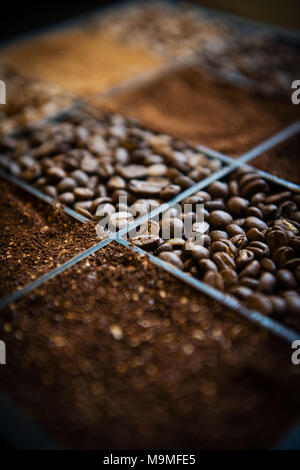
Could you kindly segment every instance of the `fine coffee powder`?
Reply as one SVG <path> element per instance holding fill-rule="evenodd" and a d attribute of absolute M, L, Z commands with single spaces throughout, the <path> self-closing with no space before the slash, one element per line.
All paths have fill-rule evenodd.
<path fill-rule="evenodd" d="M 299 417 L 299 399 L 300 369 L 292 364 L 290 345 L 279 340 L 199 293 L 153 265 L 147 258 L 141 258 L 130 250 L 111 243 L 98 252 L 59 275 L 2 312 L 0 321 L 2 338 L 6 341 L 11 367 L 1 367 L 1 385 L 55 440 L 77 449 L 148 448 L 162 449 L 203 448 L 270 448 Z"/>
<path fill-rule="evenodd" d="M 297 135 L 259 156 L 252 160 L 250 163 L 261 170 L 266 171 L 293 182 L 300 185 L 300 134 Z"/>
<path fill-rule="evenodd" d="M 180 138 L 190 140 L 235 157 L 240 155 L 274 134 L 298 118 L 299 114 L 297 107 L 292 104 L 289 97 L 283 98 L 266 97 L 221 81 L 217 81 L 202 72 L 199 67 L 189 66 L 176 72 L 172 71 L 135 89 L 128 90 L 106 102 L 108 106 L 129 116 L 138 118 L 147 125 Z"/>
<path fill-rule="evenodd" d="M 95 227 L 93 223 L 84 224 L 72 219 L 60 209 L 50 206 L 6 182 L 0 179 L 0 213 L 2 228 L 0 234 L 0 298 L 4 297 L 15 290 L 32 281 L 88 248 L 99 241 L 96 235 Z"/>
<path fill-rule="evenodd" d="M 119 83 L 127 80 L 145 71 L 151 70 L 165 61 L 153 55 L 144 48 L 137 45 L 125 45 L 100 31 L 76 29 L 76 28 L 62 32 L 38 37 L 8 48 L 2 52 L 2 59 L 5 63 L 14 67 L 19 71 L 41 79 L 54 81 L 69 90 L 84 94 L 95 94 Z"/>

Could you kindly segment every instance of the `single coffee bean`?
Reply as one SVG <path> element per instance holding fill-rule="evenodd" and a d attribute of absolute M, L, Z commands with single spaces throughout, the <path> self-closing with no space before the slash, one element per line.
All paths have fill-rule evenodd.
<path fill-rule="evenodd" d="M 265 240 L 265 236 L 263 232 L 257 228 L 251 228 L 251 229 L 247 231 L 247 237 L 250 242 L 255 241 L 263 241 Z"/>
<path fill-rule="evenodd" d="M 245 249 L 241 249 L 238 254 L 236 258 L 236 263 L 238 270 L 241 270 L 245 268 L 248 264 L 254 260 L 254 253 L 249 250 Z"/>
<path fill-rule="evenodd" d="M 250 181 L 242 187 L 241 194 L 242 197 L 251 198 L 252 195 L 258 192 L 262 192 L 267 193 L 270 191 L 269 185 L 266 182 L 266 181 L 260 178 L 258 178 L 251 181 Z"/>
<path fill-rule="evenodd" d="M 192 257 L 197 260 L 207 259 L 210 257 L 210 253 L 208 249 L 203 246 L 199 245 L 196 245 L 192 248 L 191 253 Z"/>
<path fill-rule="evenodd" d="M 246 211 L 246 217 L 250 217 L 251 216 L 256 217 L 260 219 L 263 219 L 263 212 L 257 207 L 256 207 L 250 206 L 252 207 L 248 207 Z"/>
<path fill-rule="evenodd" d="M 294 275 L 296 275 L 298 270 L 300 270 L 300 258 L 293 258 L 284 263 L 282 267 L 283 269 L 287 269 L 294 272 Z"/>
<path fill-rule="evenodd" d="M 134 221 L 133 217 L 130 213 L 126 212 L 114 212 L 116 213 L 111 213 L 108 218 L 108 230 L 114 233 L 124 228 L 130 224 Z"/>
<path fill-rule="evenodd" d="M 286 302 L 287 306 L 288 312 L 293 315 L 300 315 L 300 296 L 296 294 L 297 295 L 290 295 L 285 297 Z"/>
<path fill-rule="evenodd" d="M 254 241 L 249 244 L 248 249 L 250 251 L 252 251 L 257 258 L 261 258 L 266 257 L 270 255 L 270 250 L 267 244 L 264 243 L 259 241 Z"/>
<path fill-rule="evenodd" d="M 237 251 L 237 250 L 234 244 L 229 240 L 225 240 L 227 239 L 223 240 L 219 240 L 212 243 L 211 248 L 212 253 L 219 252 L 224 252 L 228 253 L 231 257 L 234 257 Z"/>
<path fill-rule="evenodd" d="M 52 166 L 54 167 L 49 168 L 46 173 L 50 180 L 54 182 L 58 182 L 63 179 L 66 178 L 66 174 L 64 170 L 62 168 Z"/>
<path fill-rule="evenodd" d="M 141 235 L 130 239 L 132 240 L 130 241 L 139 247 L 147 251 L 150 250 L 154 250 L 158 247 L 159 243 L 159 239 L 160 240 L 158 235 Z"/>
<path fill-rule="evenodd" d="M 258 311 L 266 315 L 270 315 L 271 314 L 273 310 L 272 303 L 267 296 L 257 292 L 253 293 L 245 300 L 247 307 L 253 310 Z"/>
<path fill-rule="evenodd" d="M 227 205 L 228 209 L 233 217 L 236 218 L 244 217 L 246 213 L 246 211 L 249 205 L 249 201 L 246 199 L 237 196 L 230 198 L 227 203 Z"/>
<path fill-rule="evenodd" d="M 263 258 L 260 260 L 261 268 L 265 271 L 267 271 L 271 273 L 275 273 L 276 269 L 276 266 L 274 262 L 269 258 Z"/>
<path fill-rule="evenodd" d="M 245 231 L 238 225 L 233 223 L 234 224 L 231 224 L 227 225 L 226 230 L 227 234 L 228 232 L 229 237 L 232 237 L 239 234 L 245 235 Z"/>
<path fill-rule="evenodd" d="M 128 179 L 134 179 L 145 178 L 147 175 L 147 169 L 146 167 L 142 165 L 131 164 L 120 168 L 120 174 L 123 178 Z"/>
<path fill-rule="evenodd" d="M 164 261 L 173 265 L 177 268 L 181 270 L 185 269 L 184 268 L 184 265 L 179 256 L 174 253 L 164 251 L 166 252 L 162 252 L 159 254 L 159 258 Z"/>
<path fill-rule="evenodd" d="M 211 224 L 213 228 L 217 229 L 221 229 L 226 228 L 226 226 L 232 223 L 232 216 L 228 213 L 224 211 L 218 210 L 216 210 L 210 213 L 209 222 Z"/>
<path fill-rule="evenodd" d="M 289 245 L 288 244 L 288 239 L 286 234 L 285 231 L 280 229 L 280 228 L 273 227 L 269 229 L 268 230 L 265 235 L 266 239 L 266 241 L 271 250 L 274 251 L 280 247 Z"/>
<path fill-rule="evenodd" d="M 209 211 L 210 212 L 218 210 L 222 210 L 225 209 L 225 204 L 223 200 L 219 200 L 205 201 L 204 204 L 205 209 Z"/>
<path fill-rule="evenodd" d="M 242 234 L 237 234 L 230 238 L 230 241 L 235 245 L 237 249 L 241 249 L 246 248 L 246 247 L 248 244 L 248 240 L 246 236 Z"/>
<path fill-rule="evenodd" d="M 264 218 L 268 220 L 274 218 L 277 211 L 277 206 L 273 204 L 270 204 L 263 207 L 262 211 Z"/>
<path fill-rule="evenodd" d="M 252 290 L 256 290 L 259 282 L 257 279 L 250 277 L 245 276 L 241 278 L 240 279 L 240 284 Z"/>
<path fill-rule="evenodd" d="M 160 191 L 160 198 L 165 201 L 169 200 L 175 197 L 181 192 L 181 187 L 178 185 L 172 184 L 165 187 L 165 188 Z"/>
<path fill-rule="evenodd" d="M 265 199 L 266 204 L 273 204 L 278 205 L 283 202 L 290 199 L 292 195 L 293 194 L 289 191 L 284 191 L 274 194 L 270 195 Z"/>
<path fill-rule="evenodd" d="M 216 265 L 212 260 L 208 259 L 201 259 L 198 261 L 198 265 L 199 269 L 201 275 L 203 275 L 208 271 L 213 271 L 217 272 L 218 270 L 217 266 Z"/>
<path fill-rule="evenodd" d="M 252 293 L 252 289 L 249 288 L 245 286 L 235 286 L 231 288 L 230 288 L 229 292 L 233 295 L 239 299 L 243 300 L 250 296 Z"/>
<path fill-rule="evenodd" d="M 228 239 L 229 238 L 227 232 L 219 230 L 214 230 L 210 232 L 210 236 L 212 244 L 215 241 L 226 239 Z"/>
<path fill-rule="evenodd" d="M 251 217 L 247 217 L 245 221 L 245 226 L 246 230 L 250 230 L 252 228 L 256 228 L 262 231 L 264 231 L 268 229 L 268 227 L 266 223 L 262 220 L 256 217 L 250 216 Z"/>
<path fill-rule="evenodd" d="M 146 197 L 148 196 L 152 197 L 159 196 L 161 191 L 161 188 L 159 184 L 155 184 L 154 182 L 143 181 L 141 180 L 133 179 L 129 182 L 128 187 L 128 189 L 133 193 L 137 195 Z"/>
<path fill-rule="evenodd" d="M 185 244 L 185 240 L 181 238 L 172 238 L 168 240 L 167 239 L 167 243 L 171 245 L 173 252 L 176 249 L 183 248 L 183 247 Z"/>
<path fill-rule="evenodd" d="M 252 277 L 256 278 L 259 274 L 260 270 L 260 265 L 258 261 L 256 260 L 254 260 L 247 264 L 247 266 L 241 271 L 240 276 L 240 278 L 247 277 Z"/>
<path fill-rule="evenodd" d="M 211 198 L 222 198 L 226 199 L 228 197 L 229 193 L 229 191 L 228 184 L 226 183 L 216 181 L 209 185 L 208 189 L 208 193 L 213 197 Z"/>
<path fill-rule="evenodd" d="M 259 282 L 257 288 L 259 291 L 265 294 L 272 294 L 274 291 L 276 287 L 276 277 L 272 274 L 269 272 L 263 272 L 259 278 Z"/>
<path fill-rule="evenodd" d="M 83 187 L 78 187 L 74 189 L 74 194 L 77 200 L 85 200 L 93 198 L 94 194 L 94 190 L 93 192 L 91 189 Z"/>
<path fill-rule="evenodd" d="M 77 182 L 79 186 L 83 187 L 87 185 L 88 181 L 88 175 L 81 170 L 76 170 L 72 172 L 70 176 Z"/>
<path fill-rule="evenodd" d="M 231 197 L 238 197 L 239 195 L 239 185 L 237 180 L 231 180 L 229 183 L 229 193 Z"/>
<path fill-rule="evenodd" d="M 231 269 L 224 269 L 226 270 L 221 270 L 220 274 L 222 275 L 223 279 L 226 289 L 227 290 L 234 286 L 238 285 L 238 277 L 237 272 Z"/>
<path fill-rule="evenodd" d="M 289 245 L 294 251 L 297 255 L 300 255 L 300 236 L 295 236 L 289 239 Z"/>
<path fill-rule="evenodd" d="M 107 187 L 108 189 L 113 191 L 117 189 L 125 189 L 126 187 L 126 183 L 124 179 L 117 175 L 114 175 L 109 179 L 107 183 Z"/>
<path fill-rule="evenodd" d="M 186 189 L 194 185 L 195 183 L 196 182 L 187 176 L 181 175 L 183 176 L 178 176 L 174 181 L 175 184 L 180 186 L 182 189 Z"/>
<path fill-rule="evenodd" d="M 92 215 L 88 210 L 81 207 L 76 207 L 76 212 L 77 212 L 83 216 L 89 219 L 92 219 Z"/>
<path fill-rule="evenodd" d="M 161 243 L 157 249 L 157 253 L 167 252 L 171 252 L 172 250 L 172 246 L 168 243 L 162 243 L 162 245 Z"/>
<path fill-rule="evenodd" d="M 82 171 L 83 171 L 89 174 L 92 174 L 98 171 L 99 163 L 97 159 L 92 155 L 88 153 L 86 154 L 85 154 L 81 161 L 80 168 L 81 166 Z"/>
<path fill-rule="evenodd" d="M 203 282 L 207 284 L 216 289 L 223 291 L 224 289 L 224 282 L 223 278 L 220 273 L 213 271 L 207 271 L 203 278 Z"/>
<path fill-rule="evenodd" d="M 286 300 L 281 297 L 274 295 L 269 295 L 268 297 L 272 304 L 273 310 L 273 315 L 280 318 L 281 317 L 286 313 L 287 309 L 287 305 Z"/>
<path fill-rule="evenodd" d="M 49 196 L 55 199 L 57 196 L 57 191 L 55 187 L 50 185 L 49 185 L 42 187 L 42 191 Z"/>
<path fill-rule="evenodd" d="M 147 175 L 150 176 L 156 177 L 165 176 L 167 173 L 167 166 L 162 163 L 154 163 L 147 168 Z"/>
<path fill-rule="evenodd" d="M 89 211 L 90 211 L 92 204 L 93 201 L 89 200 L 90 201 L 84 201 L 76 202 L 74 205 L 75 210 L 77 211 L 77 208 L 81 208 L 86 210 Z"/>
<path fill-rule="evenodd" d="M 287 270 L 288 269 L 279 269 L 276 274 L 278 285 L 281 289 L 293 289 L 297 287 L 297 283 L 295 278 L 292 272 Z"/>
<path fill-rule="evenodd" d="M 210 201 L 211 199 L 211 198 L 210 194 L 205 191 L 197 191 L 195 194 L 195 196 L 200 197 L 206 202 L 206 201 Z"/>
<path fill-rule="evenodd" d="M 93 200 L 91 205 L 90 205 L 89 209 L 92 212 L 96 211 L 97 208 L 101 205 L 105 203 L 112 203 L 112 198 L 111 198 L 107 196 L 105 197 L 99 197 Z"/>
<path fill-rule="evenodd" d="M 272 258 L 274 262 L 275 262 L 277 266 L 282 267 L 289 261 L 293 259 L 295 257 L 294 250 L 290 247 L 285 247 L 283 246 L 279 248 L 272 254 Z"/>
<path fill-rule="evenodd" d="M 262 192 L 261 192 L 254 194 L 251 198 L 251 205 L 254 206 L 259 207 L 259 208 L 264 205 L 266 198 L 266 194 Z"/>
<path fill-rule="evenodd" d="M 69 177 L 65 177 L 67 178 L 62 179 L 57 186 L 57 191 L 60 193 L 69 192 L 74 190 L 76 186 L 76 182 L 73 178 Z"/>
<path fill-rule="evenodd" d="M 61 203 L 66 205 L 70 205 L 74 202 L 75 198 L 74 194 L 71 192 L 64 192 L 59 195 L 58 199 Z"/>
<path fill-rule="evenodd" d="M 220 271 L 224 269 L 235 269 L 235 263 L 234 258 L 227 253 L 223 252 L 218 252 L 213 254 L 212 259 L 219 269 Z"/>

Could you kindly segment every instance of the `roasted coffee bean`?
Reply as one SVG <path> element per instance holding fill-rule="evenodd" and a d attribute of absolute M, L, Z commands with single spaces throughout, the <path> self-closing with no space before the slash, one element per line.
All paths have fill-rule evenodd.
<path fill-rule="evenodd" d="M 263 232 L 257 228 L 251 228 L 251 229 L 247 231 L 247 237 L 250 242 L 255 241 L 261 241 L 263 242 L 265 240 L 265 236 Z"/>
<path fill-rule="evenodd" d="M 230 289 L 230 293 L 235 296 L 239 299 L 243 300 L 250 296 L 252 293 L 252 289 L 249 288 L 245 286 L 241 286 L 235 286 L 231 288 Z"/>
<path fill-rule="evenodd" d="M 228 239 L 229 238 L 227 232 L 219 230 L 214 230 L 210 232 L 210 236 L 212 244 L 215 241 L 226 239 Z"/>
<path fill-rule="evenodd" d="M 80 166 L 81 168 L 85 173 L 92 174 L 98 171 L 99 163 L 97 159 L 92 155 L 88 153 L 86 153 L 82 159 L 81 162 Z"/>
<path fill-rule="evenodd" d="M 162 243 L 157 249 L 157 253 L 167 252 L 171 252 L 172 250 L 172 246 L 168 243 Z"/>
<path fill-rule="evenodd" d="M 264 205 L 266 198 L 266 194 L 262 192 L 261 192 L 254 194 L 251 198 L 251 205 L 254 206 L 259 207 L 259 208 L 263 205 Z"/>
<path fill-rule="evenodd" d="M 152 165 L 151 164 L 148 168 L 147 166 L 147 175 L 153 177 L 158 177 L 165 176 L 167 173 L 167 166 L 162 163 L 157 163 Z"/>
<path fill-rule="evenodd" d="M 273 204 L 270 204 L 263 207 L 262 212 L 265 220 L 266 219 L 270 219 L 275 217 L 277 210 L 277 206 Z"/>
<path fill-rule="evenodd" d="M 277 317 L 280 317 L 286 313 L 287 309 L 287 305 L 286 300 L 281 297 L 274 295 L 269 295 L 268 297 L 272 304 L 273 310 L 273 315 Z"/>
<path fill-rule="evenodd" d="M 42 173 L 42 171 L 40 165 L 36 164 L 31 167 L 27 169 L 21 174 L 21 178 L 27 182 L 31 182 L 40 177 Z"/>
<path fill-rule="evenodd" d="M 256 290 L 258 285 L 259 280 L 251 277 L 243 276 L 245 277 L 240 278 L 240 284 L 252 290 Z"/>
<path fill-rule="evenodd" d="M 147 175 L 147 167 L 143 166 L 143 165 L 132 164 L 120 168 L 120 174 L 123 178 L 128 179 L 136 179 L 145 178 Z"/>
<path fill-rule="evenodd" d="M 81 202 L 76 202 L 74 205 L 75 210 L 77 211 L 78 208 L 80 208 L 84 209 L 88 211 L 90 211 L 93 201 L 79 201 Z"/>
<path fill-rule="evenodd" d="M 229 193 L 231 197 L 238 197 L 239 195 L 239 185 L 237 180 L 231 180 L 229 183 Z"/>
<path fill-rule="evenodd" d="M 252 251 L 245 249 L 241 249 L 238 254 L 236 258 L 236 263 L 238 270 L 241 270 L 245 268 L 248 264 L 254 260 L 254 254 Z"/>
<path fill-rule="evenodd" d="M 42 187 L 42 191 L 49 196 L 55 199 L 57 196 L 57 192 L 56 187 L 49 185 Z"/>
<path fill-rule="evenodd" d="M 269 186 L 266 182 L 266 181 L 260 178 L 258 178 L 251 181 L 250 181 L 242 187 L 241 194 L 242 197 L 251 198 L 252 195 L 256 193 L 261 192 L 268 193 L 270 190 Z"/>
<path fill-rule="evenodd" d="M 108 217 L 112 214 L 116 212 L 116 210 L 114 206 L 112 204 L 108 203 L 104 203 L 104 204 L 99 205 L 96 210 L 96 213 L 94 217 L 94 220 L 99 221 L 106 217 Z"/>
<path fill-rule="evenodd" d="M 152 197 L 159 196 L 161 191 L 161 187 L 159 185 L 152 182 L 145 181 L 134 179 L 133 179 L 129 182 L 128 187 L 128 189 L 135 194 L 139 196 L 141 196 L 148 197 L 148 196 Z"/>
<path fill-rule="evenodd" d="M 269 246 L 264 243 L 259 241 L 254 241 L 249 244 L 248 249 L 250 251 L 252 251 L 257 258 L 261 258 L 269 256 L 270 252 Z"/>
<path fill-rule="evenodd" d="M 207 284 L 216 289 L 223 291 L 224 289 L 224 282 L 223 278 L 220 273 L 213 271 L 207 271 L 203 278 L 203 282 Z"/>
<path fill-rule="evenodd" d="M 160 191 L 160 198 L 165 201 L 167 201 L 175 197 L 181 192 L 181 187 L 178 185 L 172 184 L 165 187 L 165 188 Z"/>
<path fill-rule="evenodd" d="M 293 217 L 293 215 L 297 210 L 297 206 L 294 202 L 290 201 L 286 201 L 282 203 L 281 203 L 278 208 L 276 212 L 275 217 L 278 218 L 282 217 L 289 218 Z"/>
<path fill-rule="evenodd" d="M 110 214 L 108 218 L 108 230 L 112 232 L 118 231 L 124 228 L 134 221 L 133 217 L 130 213 L 126 212 L 116 212 L 111 214 Z"/>
<path fill-rule="evenodd" d="M 211 196 L 205 191 L 197 191 L 195 194 L 195 196 L 200 197 L 205 201 L 203 202 L 209 201 L 211 200 Z"/>
<path fill-rule="evenodd" d="M 79 206 L 75 209 L 76 211 L 77 212 L 83 216 L 89 219 L 92 219 L 92 215 L 87 209 L 83 209 L 85 208 Z"/>
<path fill-rule="evenodd" d="M 180 238 L 182 237 L 183 229 L 183 223 L 181 219 L 173 217 L 172 218 L 162 217 L 164 218 L 160 221 L 161 233 L 163 238 L 165 239 L 172 238 L 177 237 L 175 238 Z"/>
<path fill-rule="evenodd" d="M 259 282 L 257 288 L 259 291 L 265 294 L 271 294 L 274 292 L 276 285 L 276 277 L 272 274 L 269 272 L 263 272 L 259 278 Z"/>
<path fill-rule="evenodd" d="M 296 280 L 292 272 L 286 269 L 279 269 L 276 274 L 278 285 L 281 289 L 292 289 L 296 288 L 297 284 Z"/>
<path fill-rule="evenodd" d="M 234 286 L 238 285 L 238 276 L 236 272 L 236 271 L 229 269 L 224 269 L 226 270 L 221 270 L 220 274 L 222 275 L 225 286 L 227 290 Z"/>
<path fill-rule="evenodd" d="M 69 205 L 73 204 L 75 197 L 73 193 L 71 192 L 63 192 L 65 193 L 61 193 L 58 197 L 58 199 L 62 204 Z"/>
<path fill-rule="evenodd" d="M 197 222 L 193 223 L 192 228 L 193 232 L 196 233 L 202 234 L 206 234 L 209 232 L 209 228 L 210 228 L 208 223 L 204 221 L 205 222 Z"/>
<path fill-rule="evenodd" d="M 245 231 L 238 225 L 233 223 L 234 224 L 231 224 L 227 225 L 226 229 L 226 233 L 227 231 L 229 237 L 232 237 L 239 234 L 245 235 Z"/>
<path fill-rule="evenodd" d="M 235 263 L 234 258 L 227 253 L 223 252 L 218 252 L 213 254 L 212 259 L 219 269 L 220 271 L 224 269 L 235 269 Z"/>
<path fill-rule="evenodd" d="M 274 262 L 269 258 L 263 258 L 260 260 L 261 268 L 265 271 L 267 271 L 271 273 L 275 273 L 276 269 L 276 266 Z"/>
<path fill-rule="evenodd" d="M 57 191 L 60 193 L 69 192 L 74 190 L 77 184 L 75 180 L 74 179 L 70 177 L 65 177 L 67 178 L 62 179 L 57 186 Z"/>
<path fill-rule="evenodd" d="M 250 295 L 246 300 L 246 304 L 250 309 L 261 312 L 267 315 L 269 315 L 272 313 L 273 309 L 272 303 L 268 297 L 260 293 L 256 292 Z"/>
<path fill-rule="evenodd" d="M 210 212 L 214 211 L 221 210 L 225 209 L 225 204 L 223 200 L 213 200 L 211 201 L 205 201 L 204 204 L 205 209 L 209 211 Z"/>
<path fill-rule="evenodd" d="M 126 183 L 124 179 L 117 175 L 114 175 L 108 180 L 107 184 L 107 188 L 112 191 L 116 190 L 117 189 L 125 189 L 126 187 Z"/>
<path fill-rule="evenodd" d="M 132 240 L 130 241 L 139 247 L 145 250 L 154 250 L 158 247 L 159 243 L 160 240 L 158 235 L 141 235 L 130 239 Z"/>
<path fill-rule="evenodd" d="M 260 219 L 263 219 L 263 212 L 257 207 L 256 207 L 250 206 L 252 207 L 248 207 L 246 211 L 246 217 L 250 217 L 251 216 L 256 217 Z"/>
<path fill-rule="evenodd" d="M 227 206 L 231 214 L 234 218 L 237 218 L 244 217 L 246 213 L 246 211 L 249 205 L 249 201 L 246 199 L 237 196 L 230 198 L 227 203 Z"/>
<path fill-rule="evenodd" d="M 294 250 L 290 247 L 285 247 L 283 246 L 279 248 L 272 254 L 272 258 L 274 262 L 275 262 L 277 266 L 282 267 L 289 261 L 293 259 L 295 257 L 294 252 Z"/>
<path fill-rule="evenodd" d="M 211 224 L 213 228 L 217 229 L 221 229 L 226 228 L 227 225 L 231 224 L 233 219 L 232 218 L 230 214 L 224 211 L 218 210 L 216 210 L 210 213 L 209 222 Z"/>
<path fill-rule="evenodd" d="M 173 265 L 177 268 L 181 270 L 185 269 L 184 268 L 184 265 L 179 256 L 174 253 L 164 251 L 166 252 L 162 252 L 159 254 L 159 258 L 166 262 L 167 262 Z"/>
<path fill-rule="evenodd" d="M 111 196 L 114 203 L 120 203 L 130 205 L 134 203 L 135 198 L 131 195 L 125 190 L 119 189 L 118 189 L 114 191 Z"/>
<path fill-rule="evenodd" d="M 298 256 L 300 253 L 300 236 L 296 236 L 289 239 L 289 245 L 294 251 Z"/>
<path fill-rule="evenodd" d="M 237 251 L 237 250 L 234 244 L 229 240 L 225 240 L 219 240 L 212 243 L 211 248 L 212 253 L 219 252 L 223 251 L 224 252 L 228 253 L 231 257 L 234 257 Z"/>
<path fill-rule="evenodd" d="M 287 261 L 287 262 L 283 264 L 282 268 L 287 269 L 294 272 L 295 274 L 300 267 L 300 258 L 293 258 Z"/>
<path fill-rule="evenodd" d="M 278 205 L 285 201 L 289 200 L 290 199 L 292 195 L 290 191 L 284 191 L 282 192 L 281 192 L 274 194 L 268 196 L 265 201 L 266 204 L 273 204 Z"/>
<path fill-rule="evenodd" d="M 246 236 L 242 234 L 238 234 L 230 238 L 230 241 L 235 245 L 237 249 L 241 249 L 246 248 L 246 247 L 248 244 L 248 240 Z"/>
<path fill-rule="evenodd" d="M 300 315 L 300 296 L 296 294 L 294 295 L 289 295 L 285 297 L 286 305 L 287 303 L 287 308 L 290 314 L 296 315 Z"/>
<path fill-rule="evenodd" d="M 54 182 L 58 182 L 63 179 L 66 178 L 66 174 L 64 170 L 62 168 L 53 166 L 46 171 L 48 172 L 46 172 L 49 179 Z"/>
<path fill-rule="evenodd" d="M 210 253 L 208 249 L 203 246 L 199 245 L 195 245 L 191 250 L 191 254 L 194 259 L 198 260 L 207 259 L 210 257 Z"/>
<path fill-rule="evenodd" d="M 87 200 L 93 198 L 94 194 L 94 190 L 93 192 L 91 189 L 83 187 L 76 187 L 74 190 L 74 194 L 77 200 Z"/>
<path fill-rule="evenodd" d="M 70 176 L 77 182 L 79 186 L 83 187 L 87 185 L 88 181 L 88 175 L 81 170 L 76 170 L 72 172 Z"/>
<path fill-rule="evenodd" d="M 218 270 L 218 269 L 216 265 L 212 260 L 208 259 L 200 259 L 198 262 L 199 271 L 201 275 L 203 275 L 208 271 L 213 271 L 217 272 Z"/>
<path fill-rule="evenodd" d="M 251 217 L 247 217 L 245 221 L 245 226 L 246 230 L 250 230 L 252 228 L 256 228 L 260 230 L 260 231 L 264 231 L 268 229 L 268 227 L 266 223 L 262 220 L 256 217 L 249 216 Z"/>
<path fill-rule="evenodd" d="M 240 227 L 244 228 L 245 222 L 245 218 L 241 218 L 239 219 L 234 219 L 233 222 L 235 225 L 239 225 Z"/>
<path fill-rule="evenodd" d="M 252 277 L 256 278 L 259 274 L 260 270 L 260 265 L 258 261 L 256 260 L 254 260 L 247 264 L 247 266 L 241 271 L 240 276 L 240 278 L 247 277 Z"/>
<path fill-rule="evenodd" d="M 111 198 L 107 196 L 105 197 L 99 197 L 93 200 L 91 205 L 89 209 L 93 212 L 101 205 L 105 203 L 112 203 L 112 198 Z"/>
<path fill-rule="evenodd" d="M 183 176 L 178 176 L 174 181 L 175 184 L 180 186 L 182 189 L 186 189 L 194 185 L 195 183 L 196 182 L 187 176 L 181 175 Z"/>
<path fill-rule="evenodd" d="M 209 185 L 208 190 L 207 188 L 208 193 L 213 197 L 211 198 L 222 198 L 226 199 L 228 197 L 229 193 L 229 190 L 228 185 L 229 184 L 217 181 Z"/>
<path fill-rule="evenodd" d="M 185 242 L 185 240 L 181 238 L 172 238 L 168 240 L 167 239 L 167 243 L 171 245 L 173 251 L 180 248 L 180 249 L 184 246 Z"/>

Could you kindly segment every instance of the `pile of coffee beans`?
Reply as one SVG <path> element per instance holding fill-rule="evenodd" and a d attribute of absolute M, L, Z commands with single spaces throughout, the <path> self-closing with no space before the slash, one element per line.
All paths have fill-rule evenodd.
<path fill-rule="evenodd" d="M 73 93 L 63 89 L 56 83 L 44 81 L 25 76 L 5 65 L 0 64 L 0 78 L 5 84 L 5 97 L 6 104 L 1 104 L 0 109 L 0 134 L 4 135 L 12 132 L 19 126 L 32 122 L 50 115 L 64 108 L 70 107 L 76 98 Z"/>
<path fill-rule="evenodd" d="M 156 255 L 161 259 L 191 274 L 217 289 L 231 294 L 242 301 L 249 307 L 269 315 L 281 317 L 287 312 L 298 315 L 300 321 L 300 297 L 299 293 L 300 279 L 300 193 L 294 193 L 281 187 L 272 186 L 249 167 L 245 166 L 235 171 L 227 181 L 215 181 L 204 191 L 200 191 L 182 201 L 180 211 L 175 207 L 168 210 L 159 222 L 153 221 L 143 232 L 131 238 L 133 242 Z M 199 223 L 196 219 L 196 208 L 197 204 L 202 204 L 202 219 Z M 162 233 L 167 228 L 169 232 L 169 238 L 162 238 Z M 190 204 L 190 212 L 184 211 L 184 204 Z M 186 226 L 190 223 L 192 232 L 186 233 Z"/>
<path fill-rule="evenodd" d="M 221 168 L 222 164 L 219 160 L 209 158 L 195 149 L 167 135 L 154 133 L 117 114 L 109 113 L 104 114 L 98 111 L 86 108 L 74 110 L 60 119 L 40 123 L 34 127 L 24 127 L 17 137 L 1 137 L 0 142 L 0 164 L 8 171 L 38 188 L 43 192 L 86 217 L 98 221 L 110 216 L 110 221 L 119 229 L 128 223 L 132 217 L 141 215 L 171 199 L 187 188 L 200 181 Z"/>

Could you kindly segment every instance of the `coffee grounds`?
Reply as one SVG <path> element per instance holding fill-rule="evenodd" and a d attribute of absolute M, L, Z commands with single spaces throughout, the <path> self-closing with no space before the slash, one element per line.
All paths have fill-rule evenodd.
<path fill-rule="evenodd" d="M 292 104 L 289 98 L 284 99 L 265 97 L 227 83 L 215 80 L 201 71 L 199 67 L 189 66 L 178 71 L 165 74 L 154 80 L 135 89 L 128 90 L 106 101 L 108 107 L 141 120 L 144 124 L 182 139 L 196 142 L 235 157 L 240 155 L 274 134 L 298 118 L 299 114 L 297 107 Z"/>
<path fill-rule="evenodd" d="M 252 165 L 264 171 L 266 171 L 300 185 L 300 134 L 297 135 L 259 156 L 249 162 Z"/>
<path fill-rule="evenodd" d="M 1 317 L 1 337 L 6 341 L 9 365 L 0 369 L 2 387 L 54 438 L 69 447 L 84 449 L 154 448 L 158 449 L 235 448 L 263 448 L 273 445 L 299 416 L 299 395 L 300 369 L 292 365 L 290 346 L 202 295 L 155 266 L 146 258 L 141 258 L 130 250 L 113 243 L 71 268 L 3 311 Z"/>
<path fill-rule="evenodd" d="M 82 224 L 63 213 L 61 209 L 50 206 L 1 179 L 0 184 L 1 188 L 0 195 L 0 214 L 2 226 L 0 234 L 0 297 L 4 297 L 15 290 L 36 279 L 99 241 L 96 235 L 94 223 Z"/>
<path fill-rule="evenodd" d="M 123 44 L 100 31 L 76 29 L 75 28 L 63 32 L 42 36 L 8 48 L 2 52 L 2 58 L 5 63 L 14 67 L 19 71 L 41 79 L 54 81 L 69 90 L 84 94 L 95 94 L 119 83 L 129 79 L 142 72 L 153 69 L 165 61 L 160 58 L 156 57 L 143 47 Z"/>

